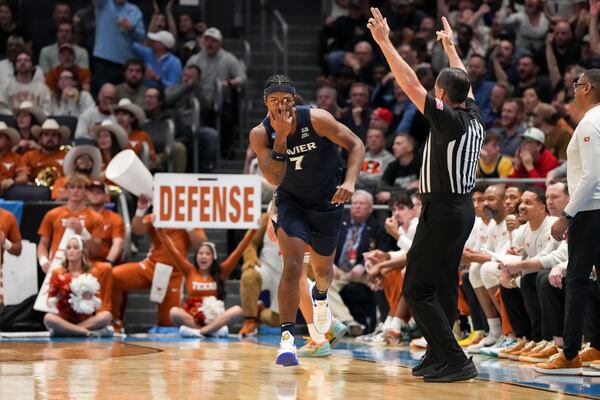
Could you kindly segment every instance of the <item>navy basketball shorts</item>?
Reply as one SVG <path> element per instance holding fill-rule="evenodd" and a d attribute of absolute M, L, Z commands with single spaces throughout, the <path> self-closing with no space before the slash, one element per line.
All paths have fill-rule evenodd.
<path fill-rule="evenodd" d="M 326 197 L 318 202 L 309 205 L 296 199 L 288 193 L 278 189 L 275 201 L 277 212 L 277 227 L 281 227 L 288 236 L 298 238 L 309 244 L 316 253 L 323 256 L 329 256 L 333 254 L 337 246 L 340 228 L 343 215 L 343 205 L 337 206 L 330 203 L 330 197 Z"/>

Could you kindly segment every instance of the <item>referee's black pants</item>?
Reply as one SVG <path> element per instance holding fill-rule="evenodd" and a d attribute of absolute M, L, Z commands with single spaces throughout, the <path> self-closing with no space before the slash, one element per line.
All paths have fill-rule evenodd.
<path fill-rule="evenodd" d="M 474 225 L 475 213 L 470 195 L 448 194 L 436 194 L 424 194 L 422 198 L 422 208 L 416 233 L 411 247 L 408 253 L 403 293 L 413 316 L 428 343 L 428 350 L 433 357 L 449 364 L 462 364 L 465 360 L 465 355 L 453 334 L 452 327 L 457 314 L 458 292 L 458 268 L 465 243 Z"/>
<path fill-rule="evenodd" d="M 574 217 L 568 230 L 568 263 L 566 277 L 565 321 L 564 328 L 564 354 L 567 359 L 572 359 L 577 355 L 581 348 L 584 323 L 589 293 L 589 278 L 593 265 L 600 266 L 600 210 L 578 212 Z M 591 345 L 600 350 L 598 338 L 593 338 Z"/>

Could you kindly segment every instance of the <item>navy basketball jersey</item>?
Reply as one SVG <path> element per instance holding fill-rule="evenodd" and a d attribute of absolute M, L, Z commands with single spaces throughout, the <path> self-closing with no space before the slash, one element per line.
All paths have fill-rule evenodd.
<path fill-rule="evenodd" d="M 295 106 L 297 123 L 295 132 L 289 134 L 287 138 L 287 147 L 288 163 L 285 176 L 278 189 L 286 191 L 295 197 L 310 202 L 315 202 L 332 197 L 340 183 L 342 172 L 341 161 L 337 145 L 326 138 L 318 135 L 313 128 L 310 119 L 310 106 Z M 263 122 L 271 149 L 274 143 L 275 133 L 267 116 Z"/>

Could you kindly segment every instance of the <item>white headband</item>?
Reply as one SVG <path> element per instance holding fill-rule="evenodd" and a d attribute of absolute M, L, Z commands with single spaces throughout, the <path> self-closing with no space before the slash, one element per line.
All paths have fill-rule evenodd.
<path fill-rule="evenodd" d="M 213 259 L 216 260 L 218 259 L 218 253 L 217 255 L 216 245 L 212 242 L 210 242 L 206 241 L 201 244 L 206 246 L 210 247 L 213 254 Z"/>
<path fill-rule="evenodd" d="M 82 251 L 84 248 L 84 243 L 83 239 L 81 235 L 74 235 L 69 238 L 69 242 L 72 238 L 73 239 L 77 240 L 79 247 Z"/>

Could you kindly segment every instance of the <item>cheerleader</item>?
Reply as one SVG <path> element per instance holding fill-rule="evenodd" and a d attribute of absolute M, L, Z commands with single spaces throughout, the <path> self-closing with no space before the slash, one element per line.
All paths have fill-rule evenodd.
<path fill-rule="evenodd" d="M 224 303 L 225 296 L 224 281 L 231 271 L 254 236 L 255 230 L 248 231 L 237 247 L 225 261 L 219 263 L 215 245 L 211 242 L 204 242 L 197 251 L 194 265 L 178 251 L 169 237 L 162 228 L 155 230 L 170 256 L 175 261 L 174 265 L 185 277 L 188 300 L 180 307 L 171 307 L 170 316 L 173 325 L 179 326 L 181 335 L 185 337 L 202 337 L 206 335 L 224 336 L 228 334 L 227 324 L 234 319 L 242 317 L 243 313 L 242 308 L 238 305 L 225 310 Z"/>
<path fill-rule="evenodd" d="M 44 324 L 52 336 L 112 336 L 113 332 L 110 325 L 112 318 L 110 301 L 103 301 L 99 298 L 105 299 L 110 298 L 106 293 L 110 293 L 111 287 L 110 274 L 106 274 L 102 266 L 92 269 L 82 236 L 74 235 L 67 241 L 64 264 L 52 271 L 48 296 L 48 304 L 57 309 L 59 314 L 47 313 L 44 318 Z"/>

